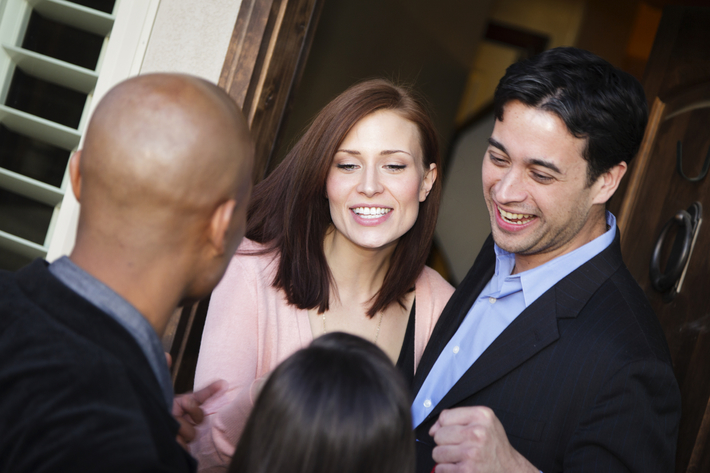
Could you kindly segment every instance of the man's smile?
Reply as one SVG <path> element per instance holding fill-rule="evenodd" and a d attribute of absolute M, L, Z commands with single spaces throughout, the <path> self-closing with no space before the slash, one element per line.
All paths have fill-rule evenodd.
<path fill-rule="evenodd" d="M 531 221 L 536 217 L 534 215 L 524 214 L 511 213 L 504 210 L 497 206 L 496 206 L 499 213 L 502 219 L 506 222 L 511 224 L 522 225 Z"/>

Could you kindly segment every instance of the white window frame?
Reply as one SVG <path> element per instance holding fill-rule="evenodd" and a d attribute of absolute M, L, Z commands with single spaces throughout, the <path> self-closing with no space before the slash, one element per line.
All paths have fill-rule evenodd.
<path fill-rule="evenodd" d="M 158 8 L 160 0 L 116 0 L 120 2 L 115 10 L 115 21 L 91 103 L 89 116 L 100 99 L 114 85 L 128 78 L 139 74 Z M 69 254 L 74 246 L 80 207 L 70 189 L 64 196 L 60 205 L 55 227 L 48 248 L 46 259 L 52 261 L 63 255 Z"/>
<path fill-rule="evenodd" d="M 3 105 L 15 67 L 19 67 L 34 76 L 88 94 L 78 129 L 73 129 L 0 104 L 0 121 L 10 129 L 25 135 L 48 142 L 72 152 L 80 145 L 88 118 L 99 99 L 116 83 L 139 73 L 159 4 L 161 0 L 116 0 L 113 14 L 102 13 L 65 0 L 0 0 L 0 98 Z M 51 261 L 70 252 L 74 244 L 79 211 L 79 205 L 74 198 L 66 170 L 60 187 L 55 187 L 5 169 L 0 168 L 0 187 L 54 207 L 53 213 L 43 246 L 0 230 L 0 246 L 14 252 L 31 258 L 44 257 Z M 101 51 L 95 72 L 20 48 L 32 9 L 56 21 L 107 37 Z"/>

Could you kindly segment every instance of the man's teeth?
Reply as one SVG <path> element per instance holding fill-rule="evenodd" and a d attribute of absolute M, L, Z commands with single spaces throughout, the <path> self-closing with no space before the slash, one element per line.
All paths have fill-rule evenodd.
<path fill-rule="evenodd" d="M 521 214 L 511 213 L 504 210 L 498 207 L 499 212 L 501 216 L 506 222 L 514 224 L 521 225 L 527 223 L 533 219 L 535 215 Z"/>
<path fill-rule="evenodd" d="M 358 215 L 363 218 L 378 218 L 388 213 L 393 209 L 387 208 L 361 207 L 358 207 L 358 208 L 351 209 Z"/>

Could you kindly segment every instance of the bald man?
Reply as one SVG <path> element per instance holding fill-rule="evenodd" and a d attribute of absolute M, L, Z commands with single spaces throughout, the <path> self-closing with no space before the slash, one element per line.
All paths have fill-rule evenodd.
<path fill-rule="evenodd" d="M 39 259 L 14 274 L 0 271 L 0 471 L 23 472 L 62 471 L 82 472 L 195 471 L 195 462 L 177 441 L 179 425 L 170 412 L 173 403 L 172 388 L 160 337 L 177 305 L 204 297 L 219 281 L 244 232 L 254 148 L 245 121 L 233 101 L 219 88 L 200 79 L 177 75 L 147 75 L 127 80 L 110 91 L 97 107 L 88 126 L 83 150 L 76 153 L 69 164 L 73 192 L 81 204 L 76 246 L 70 255 L 51 264 Z M 196 405 L 193 399 L 183 404 L 188 412 Z"/>

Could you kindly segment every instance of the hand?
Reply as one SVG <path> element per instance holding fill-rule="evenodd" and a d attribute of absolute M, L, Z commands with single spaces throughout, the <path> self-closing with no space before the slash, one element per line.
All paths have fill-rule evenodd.
<path fill-rule="evenodd" d="M 213 396 L 227 388 L 227 382 L 223 380 L 217 380 L 206 387 L 198 391 L 175 396 L 173 404 L 172 414 L 179 423 L 180 427 L 178 431 L 177 440 L 187 451 L 187 444 L 195 438 L 196 433 L 195 426 L 200 424 L 204 418 L 204 413 L 201 408 L 201 405 Z"/>
<path fill-rule="evenodd" d="M 510 445 L 503 427 L 491 409 L 479 406 L 450 409 L 442 411 L 438 419 L 429 432 L 437 445 L 433 450 L 432 456 L 437 465 L 435 469 L 436 473 L 471 472 L 481 473 L 506 472 L 523 472 L 538 473 L 540 472 Z"/>

